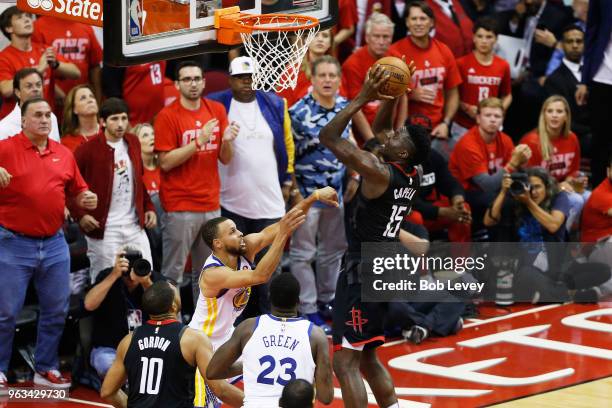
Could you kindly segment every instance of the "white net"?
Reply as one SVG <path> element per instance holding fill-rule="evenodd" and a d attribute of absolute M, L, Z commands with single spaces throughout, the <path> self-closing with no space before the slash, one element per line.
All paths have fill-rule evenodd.
<path fill-rule="evenodd" d="M 254 72 L 252 76 L 252 85 L 253 89 L 279 92 L 288 88 L 295 88 L 301 64 L 309 45 L 314 38 L 319 28 L 318 24 L 310 27 L 305 27 L 305 18 L 301 16 L 274 15 L 250 16 L 247 21 L 237 21 L 238 24 L 250 25 L 254 29 L 249 33 L 240 32 L 240 34 L 248 55 L 254 60 Z M 289 29 L 291 30 L 275 30 L 275 29 Z M 306 22 L 316 21 L 311 19 Z"/>

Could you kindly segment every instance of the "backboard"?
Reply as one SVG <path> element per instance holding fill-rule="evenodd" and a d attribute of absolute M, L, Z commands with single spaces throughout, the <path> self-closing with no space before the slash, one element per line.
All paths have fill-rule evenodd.
<path fill-rule="evenodd" d="M 333 26 L 337 20 L 338 0 L 104 0 L 104 55 L 105 63 L 122 66 L 205 53 L 228 51 L 231 47 L 217 43 L 217 32 L 214 28 L 214 10 L 238 5 L 241 12 L 256 14 L 283 13 L 308 15 L 319 19 L 322 30 Z"/>

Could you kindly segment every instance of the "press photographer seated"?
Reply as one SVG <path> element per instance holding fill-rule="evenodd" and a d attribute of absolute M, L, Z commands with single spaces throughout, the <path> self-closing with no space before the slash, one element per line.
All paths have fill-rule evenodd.
<path fill-rule="evenodd" d="M 567 193 L 560 191 L 555 180 L 551 178 L 545 169 L 535 167 L 528 169 L 524 172 L 506 173 L 502 179 L 501 188 L 491 207 L 487 209 L 484 218 L 485 227 L 497 227 L 492 229 L 493 241 L 502 242 L 562 242 L 567 241 L 566 228 L 562 228 L 569 214 L 570 204 Z"/>
<path fill-rule="evenodd" d="M 87 294 L 84 301 L 85 309 L 94 313 L 94 325 L 92 339 L 92 349 L 90 359 L 90 363 L 101 378 L 105 376 L 115 357 L 118 344 L 124 336 L 138 327 L 148 318 L 143 315 L 141 307 L 142 296 L 145 290 L 156 281 L 164 279 L 158 273 L 152 272 L 150 263 L 142 258 L 142 254 L 139 250 L 131 248 L 123 248 L 116 256 L 114 266 L 102 270 L 98 275 L 94 285 Z"/>

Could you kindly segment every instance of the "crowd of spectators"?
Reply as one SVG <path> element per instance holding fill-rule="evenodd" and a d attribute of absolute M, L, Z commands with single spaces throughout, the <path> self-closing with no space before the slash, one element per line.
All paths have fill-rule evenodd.
<path fill-rule="evenodd" d="M 419 239 L 448 241 L 585 242 L 584 261 L 612 265 L 612 144 L 605 122 L 612 96 L 612 2 L 605 0 L 446 0 L 404 1 L 340 0 L 338 27 L 318 33 L 305 56 L 295 89 L 275 94 L 252 89 L 253 62 L 246 56 L 235 57 L 229 64 L 226 89 L 208 95 L 209 88 L 219 89 L 220 82 L 206 83 L 207 68 L 191 60 L 161 61 L 120 68 L 103 65 L 101 48 L 90 26 L 46 17 L 36 18 L 11 6 L 0 15 L 0 28 L 10 44 L 0 51 L 0 266 L 0 391 L 6 387 L 14 329 L 30 280 L 34 281 L 40 306 L 34 382 L 57 387 L 70 385 L 60 372 L 57 351 L 68 307 L 70 263 L 61 223 L 76 222 L 86 237 L 91 287 L 84 300 L 84 309 L 95 314 L 95 342 L 90 364 L 103 377 L 120 338 L 143 319 L 139 304 L 143 289 L 161 278 L 192 288 L 195 303 L 202 263 L 211 253 L 201 234 L 206 221 L 223 215 L 233 220 L 242 234 L 257 232 L 281 219 L 286 210 L 320 187 L 333 186 L 342 198 L 338 209 L 316 204 L 287 247 L 288 268 L 301 283 L 300 312 L 327 331 L 342 256 L 346 248 L 344 209 L 358 192 L 360 175 L 341 163 L 319 140 L 319 131 L 358 94 L 371 66 L 382 56 L 404 56 L 416 66 L 409 93 L 401 96 L 393 114 L 395 126 L 410 124 L 427 128 L 434 148 L 423 166 L 421 190 L 405 222 Z M 419 343 L 433 332 L 443 336 L 461 329 L 462 304 L 439 307 L 414 303 L 396 307 L 391 326 L 399 328 L 409 340 Z M 356 113 L 341 136 L 376 154 L 375 115 L 382 105 L 374 100 Z M 270 311 L 266 284 L 255 288 L 246 317 Z M 123 256 L 128 249 L 150 263 L 149 271 L 139 276 Z M 612 280 L 596 286 L 581 298 L 593 301 L 612 294 Z M 500 47 L 519 47 L 521 60 L 507 61 L 497 55 Z M 519 173 L 524 176 L 526 191 L 510 195 L 510 185 Z M 544 274 L 556 265 L 540 261 L 534 267 Z"/>

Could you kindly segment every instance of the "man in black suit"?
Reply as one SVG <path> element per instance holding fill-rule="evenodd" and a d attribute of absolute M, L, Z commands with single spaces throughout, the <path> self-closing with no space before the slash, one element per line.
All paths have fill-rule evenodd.
<path fill-rule="evenodd" d="M 584 33 L 581 28 L 575 25 L 570 25 L 563 30 L 561 43 L 564 54 L 565 55 L 560 66 L 546 79 L 544 86 L 548 95 L 560 95 L 566 98 L 570 106 L 572 118 L 571 130 L 576 133 L 579 138 L 581 147 L 581 152 L 588 155 L 590 152 L 590 143 L 591 133 L 588 112 L 585 105 L 578 105 L 575 96 L 577 88 L 582 79 L 582 59 L 584 48 Z"/>

